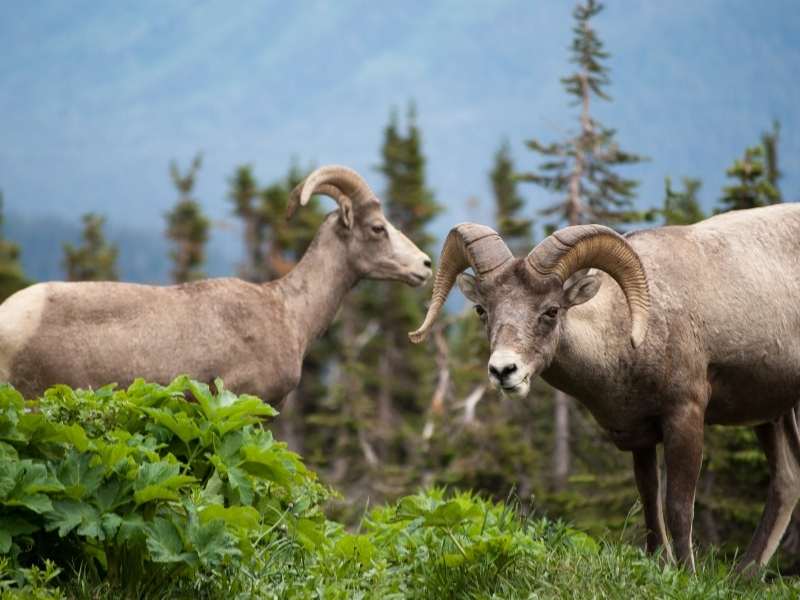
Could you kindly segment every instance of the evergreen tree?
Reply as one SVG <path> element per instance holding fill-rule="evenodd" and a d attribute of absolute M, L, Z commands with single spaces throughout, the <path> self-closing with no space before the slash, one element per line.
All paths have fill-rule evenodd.
<path fill-rule="evenodd" d="M 671 180 L 668 176 L 665 180 L 665 195 L 663 209 L 656 211 L 664 217 L 664 225 L 688 225 L 704 219 L 705 215 L 700 207 L 697 194 L 702 184 L 700 180 L 686 177 L 682 179 L 684 189 L 681 191 L 673 190 Z"/>
<path fill-rule="evenodd" d="M 3 234 L 4 213 L 3 196 L 2 191 L 0 191 L 0 303 L 15 292 L 31 284 L 24 275 L 20 261 L 20 251 L 18 245 L 6 239 Z"/>
<path fill-rule="evenodd" d="M 555 225 L 567 224 L 572 225 L 588 222 L 617 223 L 636 219 L 639 215 L 633 211 L 632 200 L 638 183 L 634 180 L 622 177 L 615 172 L 616 167 L 641 162 L 641 156 L 621 150 L 615 140 L 616 131 L 600 124 L 590 113 L 590 102 L 594 98 L 610 101 L 605 89 L 610 83 L 608 69 L 602 62 L 609 57 L 590 21 L 604 8 L 593 0 L 587 0 L 586 4 L 578 4 L 573 13 L 576 22 L 571 50 L 571 62 L 577 66 L 577 71 L 562 79 L 566 91 L 580 107 L 578 132 L 563 140 L 546 144 L 534 139 L 527 141 L 527 147 L 546 158 L 536 171 L 523 174 L 520 178 L 556 192 L 562 199 L 543 210 L 542 214 L 555 217 Z"/>
<path fill-rule="evenodd" d="M 407 334 L 422 317 L 419 300 L 420 292 L 406 287 L 382 285 L 380 289 L 382 300 L 378 305 L 381 336 L 384 345 L 378 359 L 377 372 L 381 378 L 378 387 L 379 430 L 383 435 L 382 451 L 385 456 L 389 451 L 387 445 L 396 442 L 405 448 L 395 448 L 402 453 L 409 451 L 408 440 L 400 440 L 396 434 L 398 430 L 395 414 L 397 408 L 412 414 L 422 412 L 426 408 L 418 405 L 424 383 L 430 385 L 432 376 L 431 364 L 428 358 L 429 349 L 413 346 L 407 343 Z M 384 133 L 384 141 L 381 151 L 383 160 L 378 170 L 386 177 L 386 187 L 384 195 L 385 211 L 391 222 L 402 231 L 423 251 L 430 253 L 433 239 L 426 227 L 441 209 L 426 185 L 425 158 L 422 152 L 420 133 L 416 123 L 416 111 L 414 105 L 410 103 L 407 115 L 407 125 L 404 132 L 400 130 L 396 116 L 392 115 Z"/>
<path fill-rule="evenodd" d="M 262 215 L 257 202 L 259 193 L 258 185 L 250 165 L 239 166 L 233 177 L 229 180 L 230 186 L 229 197 L 234 205 L 234 214 L 243 220 L 244 225 L 245 261 L 240 270 L 240 274 L 244 279 L 254 282 L 262 282 L 269 279 L 263 254 L 264 238 L 264 227 Z"/>
<path fill-rule="evenodd" d="M 719 212 L 752 208 L 777 203 L 782 200 L 777 185 L 779 176 L 777 147 L 778 133 L 777 127 L 771 134 L 765 134 L 762 138 L 763 144 L 747 148 L 742 158 L 735 160 L 733 165 L 726 171 L 728 177 L 737 181 L 733 184 L 724 188 L 721 202 L 723 206 Z"/>
<path fill-rule="evenodd" d="M 174 282 L 181 283 L 201 279 L 205 276 L 202 267 L 205 260 L 205 246 L 208 240 L 209 221 L 203 214 L 201 207 L 192 196 L 196 176 L 202 162 L 202 156 L 197 154 L 186 174 L 181 174 L 174 160 L 170 166 L 170 175 L 180 196 L 176 205 L 166 216 L 167 222 L 167 236 L 176 244 L 170 255 L 175 263 L 172 274 Z"/>
<path fill-rule="evenodd" d="M 610 224 L 640 219 L 641 215 L 634 212 L 632 203 L 637 183 L 616 173 L 616 167 L 637 163 L 642 160 L 640 156 L 621 150 L 615 140 L 616 131 L 602 125 L 590 114 L 591 99 L 611 100 L 605 89 L 610 83 L 607 67 L 603 63 L 609 56 L 590 21 L 604 8 L 594 0 L 588 0 L 577 5 L 573 12 L 575 23 L 570 61 L 576 65 L 576 71 L 561 80 L 566 91 L 581 108 L 578 117 L 578 131 L 561 141 L 543 143 L 535 139 L 526 142 L 528 147 L 546 160 L 535 171 L 523 174 L 519 179 L 537 184 L 562 197 L 540 213 L 555 220 L 546 228 L 551 230 L 559 226 L 595 222 Z M 553 452 L 552 479 L 555 490 L 564 490 L 571 468 L 571 454 L 569 438 L 570 422 L 570 401 L 567 395 L 556 391 L 554 412 L 555 444 Z"/>
<path fill-rule="evenodd" d="M 405 233 L 424 251 L 428 251 L 434 240 L 433 236 L 426 230 L 427 225 L 441 210 L 440 205 L 434 200 L 432 192 L 425 186 L 425 166 L 426 160 L 422 152 L 420 132 L 416 122 L 416 108 L 412 102 L 407 109 L 407 127 L 405 133 L 399 131 L 396 113 L 392 113 L 389 123 L 384 131 L 384 140 L 381 151 L 383 161 L 377 169 L 386 177 L 387 185 L 384 196 L 386 203 L 385 209 L 388 217 L 396 227 Z"/>
<path fill-rule="evenodd" d="M 390 497 L 401 493 L 419 474 L 417 469 L 423 463 L 421 438 L 408 424 L 416 422 L 428 411 L 436 369 L 430 358 L 431 349 L 410 345 L 406 334 L 423 318 L 423 291 L 400 285 L 381 282 L 362 282 L 342 311 L 341 334 L 342 357 L 334 400 L 327 418 L 338 423 L 337 450 L 347 453 L 347 458 L 331 466 L 338 485 L 372 497 Z M 388 219 L 422 249 L 430 254 L 433 238 L 426 228 L 440 209 L 426 183 L 425 160 L 414 108 L 410 106 L 405 127 L 401 127 L 396 114 L 392 114 L 384 131 L 379 170 L 385 177 L 385 187 L 381 197 L 383 209 Z"/>
<path fill-rule="evenodd" d="M 81 245 L 75 246 L 69 243 L 64 244 L 64 258 L 63 265 L 68 281 L 114 281 L 118 279 L 116 260 L 118 255 L 118 248 L 113 244 L 108 243 L 103 232 L 105 218 L 89 212 L 82 218 L 84 225 Z"/>
<path fill-rule="evenodd" d="M 495 202 L 496 220 L 498 232 L 513 252 L 517 255 L 525 253 L 529 250 L 532 243 L 531 229 L 533 221 L 521 217 L 519 213 L 524 208 L 524 201 L 517 191 L 517 181 L 508 143 L 504 142 L 494 156 L 494 163 L 490 176 Z"/>
<path fill-rule="evenodd" d="M 780 125 L 778 121 L 773 121 L 772 130 L 768 132 L 764 132 L 761 137 L 764 154 L 766 170 L 766 178 L 777 193 L 777 201 L 782 201 L 781 194 L 778 183 L 782 175 L 779 166 L 779 161 L 778 150 L 780 134 Z"/>
<path fill-rule="evenodd" d="M 316 234 L 325 214 L 315 197 L 303 209 L 297 212 L 291 221 L 286 221 L 286 211 L 291 191 L 304 179 L 305 174 L 294 161 L 286 176 L 263 189 L 259 194 L 260 203 L 259 212 L 262 229 L 261 236 L 265 244 L 263 253 L 266 258 L 266 274 L 268 279 L 275 279 L 285 274 L 299 261 Z"/>

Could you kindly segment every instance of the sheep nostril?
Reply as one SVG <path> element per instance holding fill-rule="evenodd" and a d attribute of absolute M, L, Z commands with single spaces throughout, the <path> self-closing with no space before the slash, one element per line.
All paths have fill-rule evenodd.
<path fill-rule="evenodd" d="M 432 262 L 429 258 L 424 260 L 424 266 L 428 268 L 431 268 L 432 264 Z"/>
<path fill-rule="evenodd" d="M 518 368 L 516 364 L 512 363 L 512 364 L 504 366 L 499 368 L 493 365 L 489 365 L 489 373 L 495 377 L 499 381 L 504 381 L 508 376 L 517 371 Z"/>
<path fill-rule="evenodd" d="M 505 367 L 501 372 L 502 377 L 505 377 L 517 371 L 517 365 L 512 363 L 512 364 Z"/>

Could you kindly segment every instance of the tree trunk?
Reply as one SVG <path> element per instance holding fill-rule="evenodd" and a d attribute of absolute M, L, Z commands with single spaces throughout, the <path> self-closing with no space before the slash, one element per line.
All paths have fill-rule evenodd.
<path fill-rule="evenodd" d="M 386 462 L 388 456 L 391 438 L 394 428 L 394 413 L 392 401 L 392 391 L 391 382 L 393 381 L 392 364 L 389 347 L 379 356 L 378 371 L 380 380 L 378 394 L 377 403 L 379 442 L 379 448 L 378 452 L 382 461 Z"/>
<path fill-rule="evenodd" d="M 571 397 L 556 389 L 554 397 L 554 444 L 552 460 L 552 483 L 554 491 L 559 492 L 565 490 L 570 471 L 571 455 L 569 441 L 569 414 Z"/>

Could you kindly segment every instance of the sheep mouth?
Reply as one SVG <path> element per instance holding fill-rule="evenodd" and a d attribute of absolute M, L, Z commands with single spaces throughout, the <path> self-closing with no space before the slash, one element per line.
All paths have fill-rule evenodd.
<path fill-rule="evenodd" d="M 529 384 L 530 380 L 531 374 L 529 373 L 518 382 L 516 384 L 508 386 L 500 384 L 501 389 L 505 392 L 513 392 L 517 391 L 521 388 Z"/>
<path fill-rule="evenodd" d="M 429 278 L 429 274 L 410 273 L 407 278 L 408 283 L 416 287 L 422 286 Z"/>

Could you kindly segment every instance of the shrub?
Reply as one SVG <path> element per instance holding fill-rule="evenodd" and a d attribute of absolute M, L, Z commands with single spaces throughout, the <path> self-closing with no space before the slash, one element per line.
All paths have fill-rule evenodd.
<path fill-rule="evenodd" d="M 108 386 L 94 392 L 55 386 L 37 400 L 26 401 L 9 385 L 0 385 L 0 552 L 10 559 L 20 585 L 24 585 L 21 568 L 42 565 L 45 558 L 116 588 L 143 593 L 185 581 L 198 581 L 244 564 L 258 547 L 280 540 L 310 549 L 324 539 L 324 518 L 319 507 L 328 494 L 297 457 L 260 425 L 277 412 L 254 396 L 232 394 L 217 380 L 215 393 L 204 385 L 181 376 L 166 387 L 137 380 L 125 391 Z"/>

